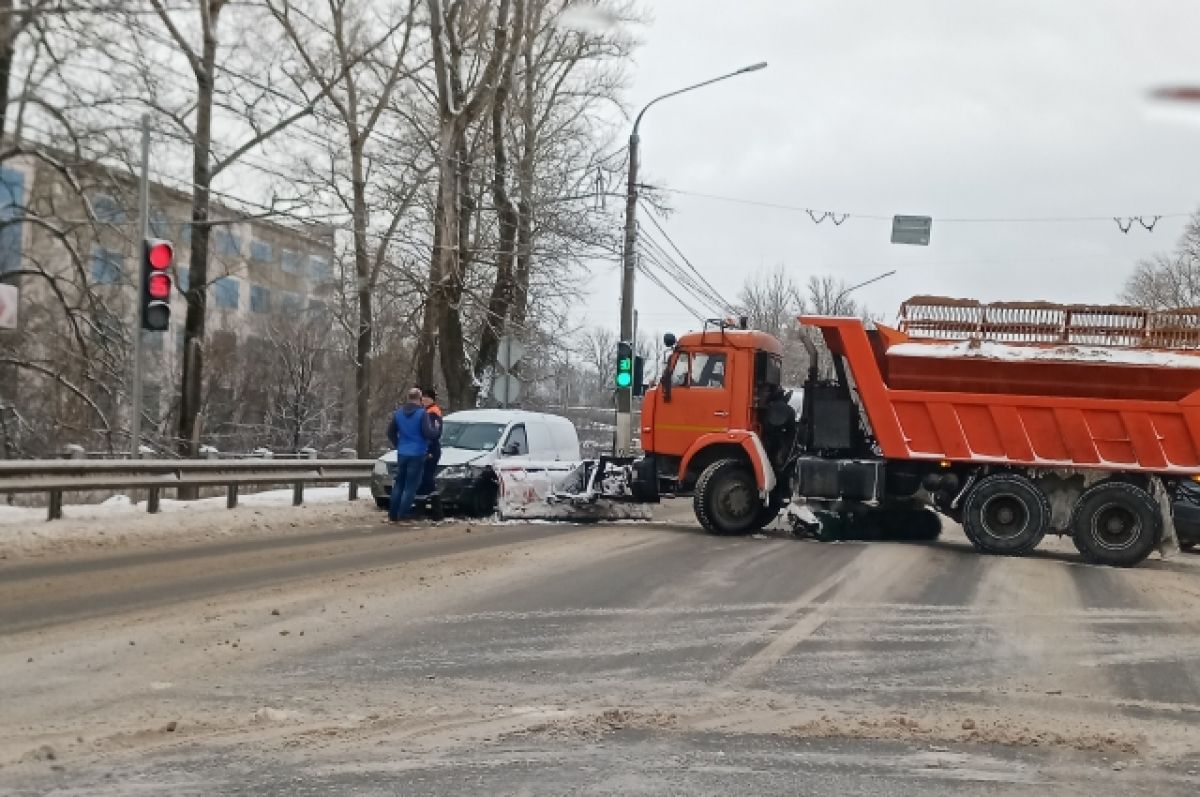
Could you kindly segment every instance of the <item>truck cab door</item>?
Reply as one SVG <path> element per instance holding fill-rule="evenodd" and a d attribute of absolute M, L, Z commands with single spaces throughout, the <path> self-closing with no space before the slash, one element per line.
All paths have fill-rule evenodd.
<path fill-rule="evenodd" d="M 669 369 L 670 389 L 670 401 L 660 400 L 655 409 L 654 426 L 655 452 L 680 456 L 685 453 L 696 439 L 705 434 L 727 431 L 730 427 L 731 391 L 733 382 L 732 363 L 726 352 L 720 351 L 691 350 L 676 352 Z"/>

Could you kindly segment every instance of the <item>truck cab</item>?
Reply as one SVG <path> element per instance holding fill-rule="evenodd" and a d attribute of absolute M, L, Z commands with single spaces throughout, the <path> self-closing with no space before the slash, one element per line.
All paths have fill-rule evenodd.
<path fill-rule="evenodd" d="M 655 479 L 657 490 L 675 493 L 693 492 L 707 471 L 720 462 L 725 470 L 737 470 L 746 477 L 725 497 L 729 514 L 746 514 L 748 503 L 764 507 L 776 502 L 771 494 L 778 491 L 775 476 L 790 454 L 794 440 L 795 415 L 781 386 L 783 348 L 778 338 L 728 322 L 707 322 L 703 330 L 675 338 L 667 335 L 665 342 L 671 347 L 657 384 L 648 390 L 643 401 L 640 429 L 643 451 L 643 480 Z"/>

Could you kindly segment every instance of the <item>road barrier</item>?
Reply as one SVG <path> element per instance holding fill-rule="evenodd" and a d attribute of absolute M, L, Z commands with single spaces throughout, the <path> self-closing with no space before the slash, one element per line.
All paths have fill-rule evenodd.
<path fill-rule="evenodd" d="M 348 498 L 355 501 L 359 485 L 369 481 L 375 461 L 358 459 L 324 460 L 313 459 L 289 460 L 256 459 L 252 460 L 31 460 L 0 461 L 0 494 L 21 493 L 48 493 L 48 520 L 62 518 L 63 493 L 69 491 L 128 489 L 148 489 L 147 511 L 151 513 L 159 512 L 161 490 L 185 487 L 226 487 L 227 508 L 234 508 L 238 501 L 238 490 L 241 485 L 291 484 L 293 488 L 293 506 L 302 504 L 305 484 L 348 483 Z"/>

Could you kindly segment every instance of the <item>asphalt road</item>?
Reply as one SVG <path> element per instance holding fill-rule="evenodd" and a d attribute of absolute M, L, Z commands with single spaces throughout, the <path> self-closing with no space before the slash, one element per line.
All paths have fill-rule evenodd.
<path fill-rule="evenodd" d="M 1196 794 L 1200 789 L 1200 557 L 1183 556 L 1124 571 L 1081 565 L 1062 544 L 1022 560 L 977 556 L 954 530 L 936 544 L 819 544 L 785 537 L 717 538 L 702 534 L 678 505 L 653 524 L 446 526 L 400 530 L 377 524 L 262 539 L 0 564 L 0 792 L 20 794 L 463 794 L 760 794 Z"/>

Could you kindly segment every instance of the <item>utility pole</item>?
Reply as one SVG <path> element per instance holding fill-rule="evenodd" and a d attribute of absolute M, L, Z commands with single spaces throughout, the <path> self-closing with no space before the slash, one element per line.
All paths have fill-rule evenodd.
<path fill-rule="evenodd" d="M 135 293 L 140 290 L 146 276 L 140 272 L 145 267 L 143 254 L 144 242 L 149 234 L 149 158 L 150 138 L 148 117 L 143 115 L 141 119 L 141 172 L 139 180 L 139 215 L 135 249 L 135 257 L 138 272 L 135 284 Z M 142 302 L 135 296 L 135 307 L 132 339 L 133 345 L 133 369 L 131 393 L 132 416 L 130 422 L 131 456 L 134 460 L 140 458 L 141 417 L 142 413 L 142 343 L 143 333 Z"/>
<path fill-rule="evenodd" d="M 626 203 L 620 306 L 620 338 L 622 342 L 635 343 L 633 336 L 635 331 L 634 310 L 634 287 L 637 232 L 636 210 L 638 198 L 639 138 L 638 130 L 642 117 L 650 107 L 662 100 L 745 73 L 761 70 L 767 66 L 766 62 L 760 62 L 721 76 L 682 88 L 654 98 L 641 109 L 635 120 L 629 140 L 629 162 Z M 615 456 L 629 456 L 632 452 L 632 386 L 617 388 L 616 433 Z"/>

